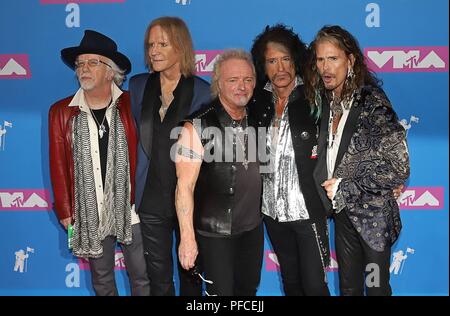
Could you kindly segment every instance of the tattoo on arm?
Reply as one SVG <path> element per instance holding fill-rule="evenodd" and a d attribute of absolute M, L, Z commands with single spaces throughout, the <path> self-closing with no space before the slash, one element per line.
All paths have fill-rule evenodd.
<path fill-rule="evenodd" d="M 198 159 L 202 160 L 203 158 L 201 155 L 193 151 L 193 150 L 182 145 L 178 145 L 177 153 L 181 156 L 186 157 L 190 159 Z"/>

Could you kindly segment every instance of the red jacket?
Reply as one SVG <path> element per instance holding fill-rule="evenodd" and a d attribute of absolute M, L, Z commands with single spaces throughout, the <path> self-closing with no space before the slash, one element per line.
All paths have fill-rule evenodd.
<path fill-rule="evenodd" d="M 80 113 L 80 109 L 76 106 L 72 107 L 68 106 L 74 96 L 72 96 L 61 100 L 52 105 L 49 112 L 49 141 L 50 173 L 54 198 L 54 208 L 60 220 L 73 216 L 74 210 L 74 164 L 72 152 L 72 128 L 73 118 Z M 134 183 L 136 166 L 136 157 L 137 135 L 134 121 L 130 109 L 130 98 L 128 92 L 123 92 L 119 98 L 117 105 L 124 128 L 128 142 L 130 167 L 131 195 L 131 203 L 134 204 L 134 195 L 135 187 Z"/>

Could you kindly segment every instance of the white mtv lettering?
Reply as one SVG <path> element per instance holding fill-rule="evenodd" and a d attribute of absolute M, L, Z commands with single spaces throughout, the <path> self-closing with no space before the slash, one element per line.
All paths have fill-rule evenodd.
<path fill-rule="evenodd" d="M 406 206 L 439 206 L 440 204 L 438 199 L 431 194 L 428 190 L 423 193 L 419 198 L 415 199 L 416 194 L 414 190 L 405 190 L 399 199 L 399 203 Z"/>
<path fill-rule="evenodd" d="M 197 73 L 198 72 L 212 72 L 213 70 L 214 65 L 219 55 L 218 55 L 208 64 L 207 65 L 206 58 L 206 54 L 196 54 L 196 59 L 195 64 Z"/>
<path fill-rule="evenodd" d="M 48 203 L 37 194 L 33 193 L 25 202 L 24 200 L 24 196 L 23 192 L 13 192 L 15 193 L 0 192 L 0 201 L 2 207 L 22 207 L 26 208 L 37 207 L 43 208 L 48 207 Z"/>
<path fill-rule="evenodd" d="M 26 69 L 23 67 L 17 62 L 12 58 L 9 59 L 9 60 L 3 68 L 0 68 L 0 75 L 3 76 L 12 75 L 14 74 L 19 75 L 26 75 L 27 73 Z"/>
<path fill-rule="evenodd" d="M 115 254 L 115 267 L 118 268 L 126 268 L 125 263 L 124 257 L 123 253 L 119 252 Z"/>
<path fill-rule="evenodd" d="M 445 68 L 445 63 L 433 50 L 419 62 L 420 56 L 420 50 L 412 50 L 407 52 L 403 51 L 385 51 L 381 52 L 373 51 L 368 51 L 368 57 L 380 68 L 384 67 L 385 64 L 392 59 L 393 61 L 393 69 L 414 68 L 429 68 L 432 66 L 435 68 Z"/>

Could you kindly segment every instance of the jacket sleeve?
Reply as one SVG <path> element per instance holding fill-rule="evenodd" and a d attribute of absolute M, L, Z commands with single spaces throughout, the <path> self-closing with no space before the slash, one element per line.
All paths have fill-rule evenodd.
<path fill-rule="evenodd" d="M 189 114 L 191 114 L 209 105 L 211 101 L 210 87 L 209 83 L 202 79 L 197 77 L 194 77 L 194 90 L 193 97 L 190 110 L 189 109 Z"/>
<path fill-rule="evenodd" d="M 336 201 L 340 210 L 343 206 L 343 198 L 360 199 L 362 194 L 367 193 L 377 195 L 389 194 L 392 190 L 400 185 L 405 183 L 409 176 L 410 172 L 409 156 L 406 141 L 406 134 L 404 129 L 400 124 L 395 113 L 390 106 L 377 106 L 363 123 L 368 130 L 367 137 L 354 138 L 346 154 L 349 157 L 354 155 L 353 161 L 343 168 L 353 168 L 350 177 L 343 177 L 336 194 Z M 366 150 L 367 154 L 359 154 Z M 343 159 L 344 164 L 348 162 Z"/>
<path fill-rule="evenodd" d="M 49 111 L 49 150 L 50 172 L 54 198 L 54 209 L 57 215 L 60 220 L 72 216 L 72 209 L 71 186 L 69 182 L 71 178 L 69 174 L 68 163 L 70 157 L 66 157 L 65 128 L 62 116 L 57 114 L 61 111 L 55 104 Z"/>

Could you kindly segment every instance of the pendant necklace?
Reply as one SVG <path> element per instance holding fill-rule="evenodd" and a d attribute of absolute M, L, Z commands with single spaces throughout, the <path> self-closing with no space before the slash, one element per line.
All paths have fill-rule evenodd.
<path fill-rule="evenodd" d="M 249 163 L 247 159 L 246 149 L 247 137 L 248 135 L 246 131 L 244 131 L 244 129 L 242 125 L 243 121 L 245 120 L 247 126 L 247 112 L 242 120 L 238 124 L 237 121 L 233 121 L 239 126 L 236 128 L 237 131 L 242 130 L 240 131 L 244 132 L 244 143 L 242 143 L 238 134 L 236 132 L 235 136 L 237 139 L 243 151 L 243 156 L 244 156 L 242 164 L 244 166 L 245 170 L 248 170 L 248 165 Z"/>
<path fill-rule="evenodd" d="M 108 108 L 111 104 L 112 102 L 112 98 L 110 102 L 108 105 L 105 110 L 105 112 L 102 120 L 100 124 L 96 117 L 91 108 L 89 108 L 94 119 L 97 124 L 98 128 L 99 128 L 98 131 L 100 139 L 102 139 L 102 138 L 107 131 L 105 126 L 104 123 L 106 116 L 106 112 Z"/>

